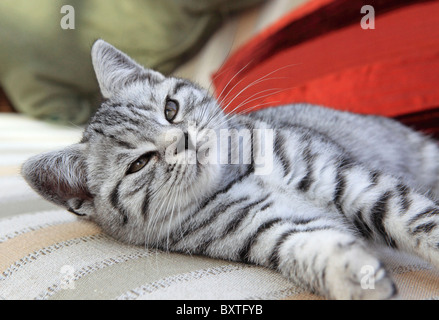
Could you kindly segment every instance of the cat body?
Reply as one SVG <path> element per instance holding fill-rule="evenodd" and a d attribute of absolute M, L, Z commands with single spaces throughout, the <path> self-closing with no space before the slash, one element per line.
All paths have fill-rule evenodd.
<path fill-rule="evenodd" d="M 225 114 L 207 91 L 186 80 L 164 76 L 157 72 L 143 68 L 124 54 L 102 40 L 97 40 L 92 49 L 93 62 L 104 101 L 86 128 L 80 142 L 65 149 L 35 156 L 23 165 L 22 172 L 28 183 L 44 197 L 85 218 L 93 220 L 112 236 L 126 242 L 170 251 L 202 255 L 255 264 L 272 268 L 309 289 L 328 298 L 383 299 L 397 297 L 397 290 L 389 274 L 368 243 L 380 243 L 416 254 L 439 268 L 439 188 L 439 147 L 434 141 L 390 119 L 336 111 L 321 107 L 303 104 L 272 108 L 246 114 Z M 361 283 L 365 268 L 373 269 L 374 289 L 363 288 Z M 257 155 L 272 153 L 267 164 L 269 171 L 260 170 Z M 248 151 L 250 161 L 232 161 L 234 152 L 238 153 Z M 218 142 L 223 131 L 229 132 L 226 146 Z"/>

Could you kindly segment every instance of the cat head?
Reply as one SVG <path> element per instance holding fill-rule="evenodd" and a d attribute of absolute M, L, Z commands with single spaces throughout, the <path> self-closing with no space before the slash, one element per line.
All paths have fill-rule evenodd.
<path fill-rule="evenodd" d="M 172 218 L 172 223 L 179 223 L 178 219 L 184 219 L 184 211 L 214 191 L 220 181 L 222 166 L 215 161 L 200 161 L 204 154 L 207 158 L 215 155 L 214 145 L 209 145 L 209 134 L 226 127 L 225 115 L 209 93 L 188 80 L 165 76 L 158 72 L 144 68 L 128 56 L 102 40 L 98 40 L 92 47 L 92 61 L 103 98 L 103 102 L 85 129 L 81 141 L 62 150 L 45 153 L 31 158 L 23 164 L 22 173 L 27 182 L 44 197 L 76 214 L 94 220 L 107 232 L 118 238 L 135 244 L 153 233 L 159 233 L 156 229 Z"/>

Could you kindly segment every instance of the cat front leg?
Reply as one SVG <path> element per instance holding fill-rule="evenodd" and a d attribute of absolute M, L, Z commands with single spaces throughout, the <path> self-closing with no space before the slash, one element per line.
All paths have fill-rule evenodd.
<path fill-rule="evenodd" d="M 313 292 L 331 299 L 392 299 L 397 297 L 397 290 L 391 278 L 380 260 L 367 250 L 363 242 L 348 231 L 337 228 L 299 228 L 293 224 L 286 223 L 274 226 L 260 235 L 257 241 L 248 252 L 248 261 L 275 269 L 294 281 L 298 282 Z"/>
<path fill-rule="evenodd" d="M 323 209 L 315 207 L 296 198 L 295 204 L 290 206 L 276 205 L 273 201 L 270 207 L 261 202 L 258 207 L 246 214 L 235 214 L 225 211 L 209 220 L 209 224 L 202 224 L 191 232 L 187 232 L 179 237 L 172 249 L 181 252 L 206 255 L 212 257 L 254 264 L 274 269 L 310 291 L 331 299 L 388 299 L 396 297 L 396 289 L 392 280 L 380 260 L 371 253 L 364 244 L 362 239 L 348 226 L 344 218 L 333 218 Z M 227 216 L 228 224 L 224 224 L 223 216 Z"/>
<path fill-rule="evenodd" d="M 392 280 L 379 259 L 367 249 L 361 238 L 348 223 L 346 219 L 335 212 L 328 212 L 327 209 L 315 206 L 299 195 L 275 195 L 261 189 L 257 192 L 248 186 L 245 190 L 254 196 L 232 193 L 228 194 L 228 204 L 225 199 L 217 199 L 186 221 L 180 224 L 179 230 L 171 234 L 168 248 L 172 251 L 204 255 L 217 258 L 254 264 L 274 269 L 313 292 L 331 299 L 389 299 L 395 297 L 396 290 Z"/>

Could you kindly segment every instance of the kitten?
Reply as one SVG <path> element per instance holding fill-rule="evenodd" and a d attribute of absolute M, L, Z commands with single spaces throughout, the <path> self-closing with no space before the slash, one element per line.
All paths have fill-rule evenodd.
<path fill-rule="evenodd" d="M 272 268 L 316 293 L 332 299 L 387 299 L 396 297 L 397 290 L 389 274 L 371 249 L 370 243 L 380 243 L 416 254 L 439 268 L 439 204 L 432 199 L 439 199 L 439 147 L 434 141 L 390 119 L 373 116 L 364 116 L 303 104 L 272 108 L 246 114 L 225 114 L 208 92 L 187 80 L 164 76 L 157 72 L 143 68 L 130 58 L 102 40 L 98 40 L 92 47 L 92 60 L 104 101 L 86 128 L 81 141 L 62 150 L 38 155 L 23 164 L 22 173 L 28 183 L 44 197 L 78 215 L 94 221 L 112 236 L 125 242 L 172 251 L 244 262 Z M 374 289 L 362 288 L 361 281 L 365 268 L 373 271 Z M 263 153 L 273 155 L 263 171 L 256 160 Z M 222 142 L 220 137 L 229 134 Z"/>

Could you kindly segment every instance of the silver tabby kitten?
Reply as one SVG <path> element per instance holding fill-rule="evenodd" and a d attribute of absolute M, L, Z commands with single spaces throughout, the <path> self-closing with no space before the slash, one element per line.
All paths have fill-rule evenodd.
<path fill-rule="evenodd" d="M 226 115 L 208 92 L 186 80 L 164 76 L 157 72 L 143 68 L 130 58 L 102 40 L 97 40 L 92 49 L 93 63 L 104 101 L 86 128 L 81 141 L 60 151 L 41 154 L 30 159 L 23 165 L 22 173 L 29 184 L 45 198 L 95 222 L 111 235 L 125 242 L 166 250 L 245 262 L 273 268 L 316 293 L 330 298 L 381 299 L 396 297 L 397 291 L 392 280 L 368 243 L 381 243 L 416 254 L 439 268 L 439 149 L 436 143 L 424 136 L 389 119 L 373 116 L 362 116 L 309 105 L 297 105 L 273 108 L 242 115 Z M 272 128 L 273 162 L 268 174 L 258 174 L 254 155 L 262 150 L 262 139 L 257 130 Z M 194 156 L 203 153 L 230 160 L 233 152 L 242 152 L 244 144 L 250 145 L 251 162 L 202 161 Z M 361 289 L 362 268 L 366 266 L 374 270 L 375 289 Z M 225 148 L 214 136 L 225 131 L 233 132 Z M 169 131 L 181 132 L 169 139 Z M 236 132 L 248 132 L 236 139 Z"/>

